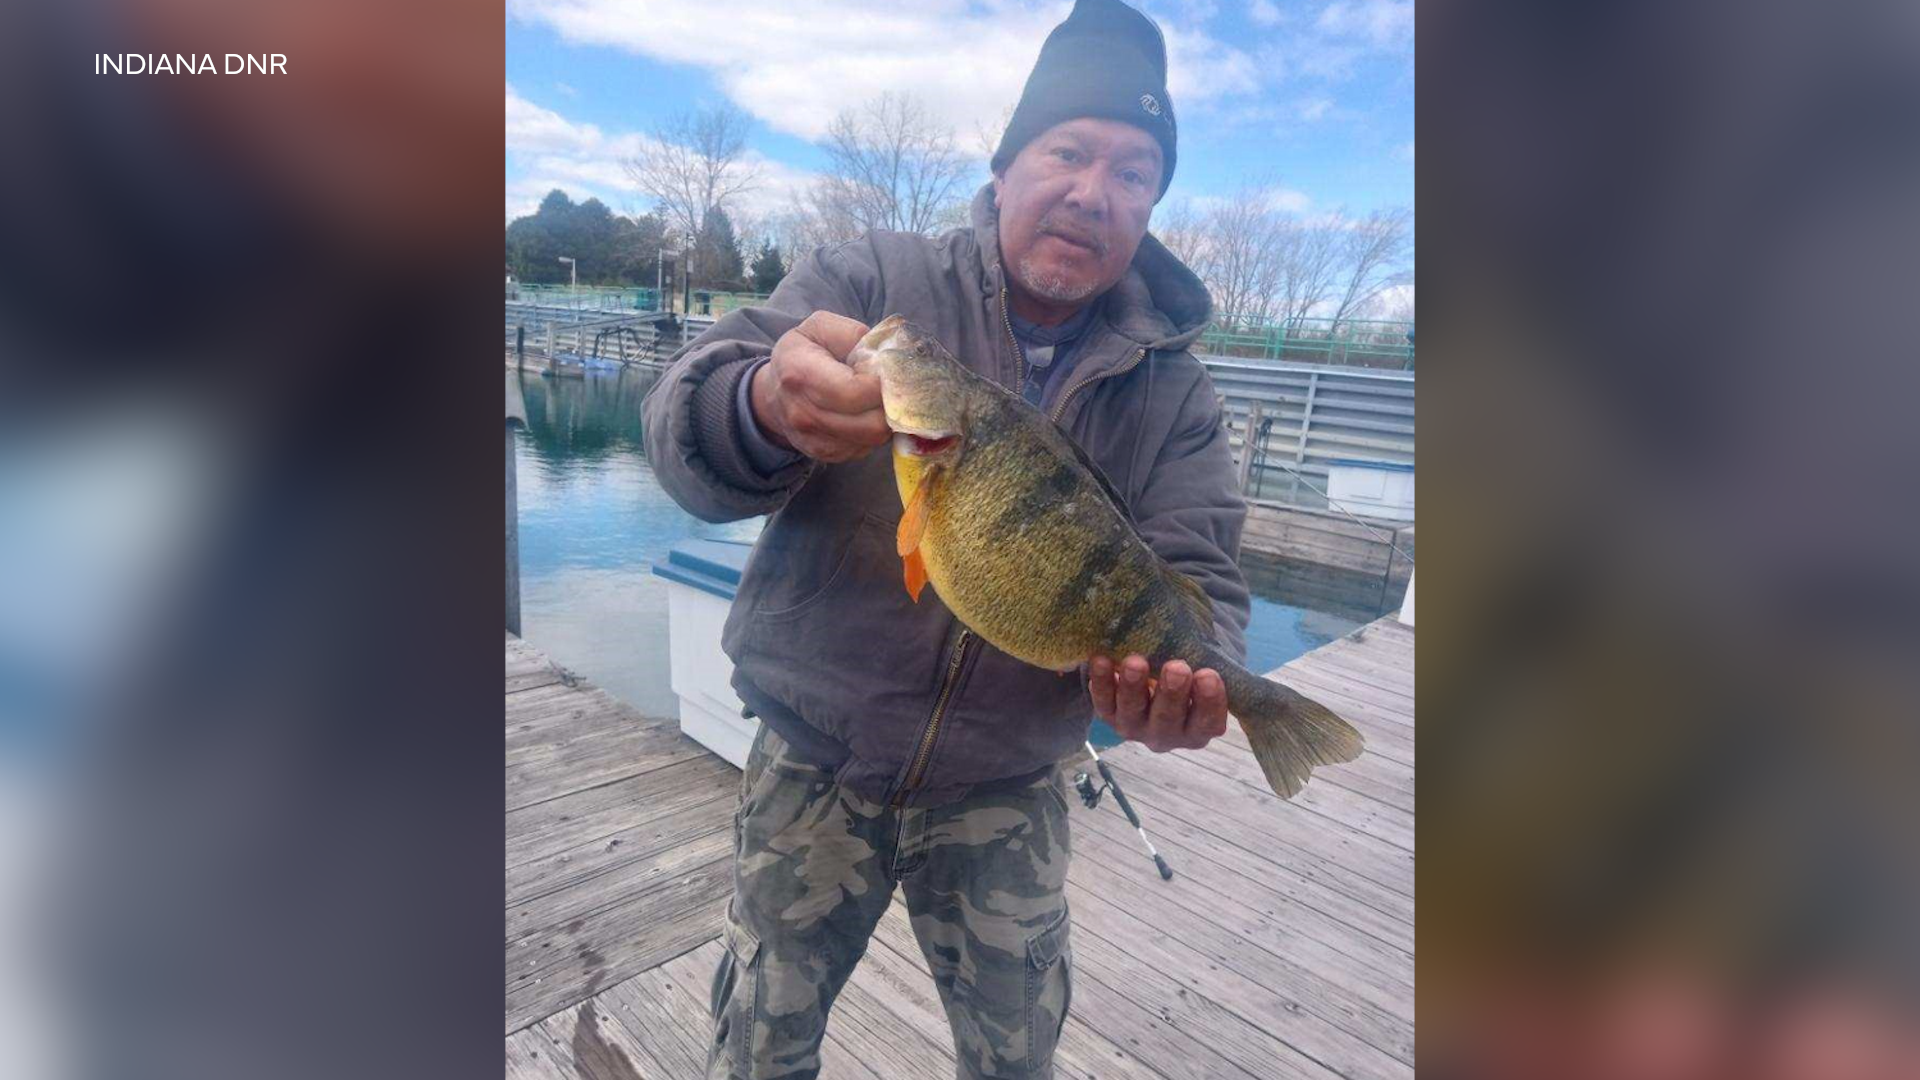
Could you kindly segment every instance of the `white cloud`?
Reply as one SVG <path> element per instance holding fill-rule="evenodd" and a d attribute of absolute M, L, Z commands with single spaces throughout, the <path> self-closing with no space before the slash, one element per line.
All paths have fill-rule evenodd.
<path fill-rule="evenodd" d="M 506 150 L 520 174 L 505 185 L 505 209 L 507 220 L 533 212 L 545 194 L 558 187 L 578 202 L 593 196 L 619 213 L 642 213 L 650 209 L 651 200 L 626 173 L 622 163 L 638 154 L 650 141 L 646 135 L 633 132 L 607 134 L 594 125 L 572 121 L 555 111 L 530 103 L 506 86 Z M 760 174 L 755 189 L 739 197 L 737 210 L 758 217 L 787 208 L 793 195 L 813 183 L 815 174 L 779 163 L 752 149 L 747 158 Z"/>
<path fill-rule="evenodd" d="M 556 113 L 527 101 L 518 94 L 510 83 L 505 88 L 505 146 L 508 151 L 534 152 L 549 151 L 584 151 L 599 143 L 602 137 L 595 125 L 573 123 Z"/>
<path fill-rule="evenodd" d="M 807 5 L 739 1 L 725 6 L 676 0 L 640 5 L 621 0 L 508 0 L 509 16 L 550 27 L 569 43 L 610 47 L 707 71 L 732 101 L 776 130 L 810 139 L 821 137 L 834 116 L 888 91 L 913 94 L 964 136 L 981 126 L 995 126 L 1004 110 L 1016 100 L 1047 33 L 1065 16 L 1071 4 L 1054 0 L 1036 6 L 1012 0 L 991 0 L 983 5 L 953 0 L 901 6 L 892 0 L 825 0 Z M 1259 72 L 1251 56 L 1190 26 L 1162 19 L 1170 51 L 1171 93 L 1179 107 L 1258 89 Z"/>
<path fill-rule="evenodd" d="M 1362 61 L 1375 56 L 1403 57 L 1410 61 L 1414 44 L 1414 0 L 1334 0 L 1323 7 L 1305 25 L 1295 25 L 1291 13 L 1281 12 L 1281 24 L 1289 24 L 1285 32 L 1271 33 L 1256 48 L 1264 68 L 1274 72 L 1333 82 L 1351 79 Z"/>
<path fill-rule="evenodd" d="M 557 80 L 554 84 L 555 89 L 561 93 L 569 97 L 578 97 L 579 92 L 576 88 L 565 82 Z"/>
<path fill-rule="evenodd" d="M 1287 213 L 1296 214 L 1304 213 L 1312 204 L 1309 195 L 1295 189 L 1275 186 L 1266 189 L 1265 194 L 1275 208 Z"/>
<path fill-rule="evenodd" d="M 1329 35 L 1361 40 L 1376 48 L 1391 49 L 1411 45 L 1414 35 L 1414 0 L 1336 0 L 1321 11 L 1315 26 Z"/>
<path fill-rule="evenodd" d="M 1233 196 L 1229 194 L 1193 194 L 1177 180 L 1160 204 L 1166 207 L 1184 205 L 1200 215 L 1225 205 Z M 1311 197 L 1304 192 L 1276 184 L 1263 186 L 1260 191 L 1271 208 L 1291 215 L 1303 215 L 1313 204 Z"/>
<path fill-rule="evenodd" d="M 1253 0 L 1248 9 L 1250 17 L 1256 25 L 1271 27 L 1279 24 L 1282 20 L 1282 14 L 1279 8 L 1270 0 Z"/>
<path fill-rule="evenodd" d="M 1305 100 L 1299 103 L 1296 110 L 1299 118 L 1307 122 L 1316 122 L 1326 118 L 1334 108 L 1335 104 L 1332 99 L 1323 97 Z"/>
<path fill-rule="evenodd" d="M 1261 87 L 1261 72 L 1253 57 L 1203 33 L 1185 31 L 1166 25 L 1163 30 L 1168 50 L 1168 90 L 1178 109 L 1194 104 L 1204 104 L 1219 98 L 1257 93 Z"/>

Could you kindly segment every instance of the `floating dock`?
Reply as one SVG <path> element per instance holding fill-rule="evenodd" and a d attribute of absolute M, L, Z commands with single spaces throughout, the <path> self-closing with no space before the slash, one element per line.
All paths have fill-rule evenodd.
<path fill-rule="evenodd" d="M 1177 876 L 1162 882 L 1111 799 L 1094 810 L 1074 805 L 1069 900 L 1073 910 L 1074 999 L 1056 1059 L 1058 1076 L 1107 1080 L 1242 1080 L 1412 1077 L 1414 1070 L 1414 631 L 1384 617 L 1284 666 L 1276 675 L 1339 711 L 1366 734 L 1368 751 L 1355 763 L 1321 770 L 1292 803 L 1271 795 L 1238 727 L 1202 751 L 1156 755 L 1129 743 L 1105 755 Z M 740 772 L 680 733 L 674 720 L 643 716 L 506 635 L 506 1069 L 508 1077 L 691 1080 L 703 1074 L 709 995 L 731 878 L 732 820 Z M 953 1075 L 952 1037 L 899 896 L 833 1012 L 823 1053 L 824 1080 L 930 1080 Z"/>

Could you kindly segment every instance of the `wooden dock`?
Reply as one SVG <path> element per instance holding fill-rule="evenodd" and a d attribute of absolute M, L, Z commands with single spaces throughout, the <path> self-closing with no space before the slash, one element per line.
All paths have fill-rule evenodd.
<path fill-rule="evenodd" d="M 1107 1080 L 1239 1080 L 1412 1077 L 1414 1069 L 1414 631 L 1384 618 L 1283 667 L 1280 676 L 1347 716 L 1368 738 L 1367 754 L 1350 765 L 1322 770 L 1291 804 L 1269 793 L 1237 727 L 1203 751 L 1155 755 L 1132 743 L 1106 755 L 1177 877 L 1161 882 L 1116 806 L 1074 807 L 1070 888 L 1076 992 L 1057 1058 L 1058 1076 Z M 708 1031 L 708 993 L 730 881 L 731 829 L 739 772 L 679 734 L 673 721 L 645 718 L 554 665 L 510 634 L 506 646 L 506 1069 L 508 1077 L 674 1080 L 700 1077 Z M 823 1053 L 825 1080 L 931 1080 L 952 1075 L 952 1038 L 899 897 L 835 1009 Z"/>
<path fill-rule="evenodd" d="M 1412 523 L 1374 519 L 1363 523 L 1339 512 L 1250 500 L 1249 514 L 1242 538 L 1241 563 L 1250 580 L 1259 578 L 1259 593 L 1310 608 L 1359 614 L 1367 620 L 1398 608 L 1413 569 L 1415 529 Z"/>

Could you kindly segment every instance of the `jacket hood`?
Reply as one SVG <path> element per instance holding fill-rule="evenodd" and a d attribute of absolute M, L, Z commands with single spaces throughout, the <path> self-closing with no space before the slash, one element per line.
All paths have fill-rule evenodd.
<path fill-rule="evenodd" d="M 1104 295 L 1103 317 L 1117 333 L 1149 349 L 1176 351 L 1190 348 L 1211 320 L 1212 306 L 1210 295 L 1196 274 L 1149 232 L 1141 241 L 1126 275 Z M 973 234 L 982 259 L 983 282 L 996 295 L 1005 273 L 998 241 L 998 212 L 993 201 L 993 186 L 989 181 L 976 194 L 970 209 Z"/>

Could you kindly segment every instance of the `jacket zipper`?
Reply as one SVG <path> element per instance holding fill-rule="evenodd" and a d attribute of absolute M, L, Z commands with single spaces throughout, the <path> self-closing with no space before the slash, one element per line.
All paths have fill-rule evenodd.
<path fill-rule="evenodd" d="M 1011 348 L 1016 359 L 1017 369 L 1017 380 L 1014 389 L 1015 395 L 1024 397 L 1024 392 L 1028 366 L 1023 349 L 1019 344 L 1012 328 L 1007 303 L 1007 288 L 1003 285 L 1000 291 L 1000 306 L 1003 318 L 1003 325 Z"/>
<path fill-rule="evenodd" d="M 908 773 L 893 802 L 896 809 L 904 806 L 907 796 L 918 784 L 921 779 L 942 721 L 945 709 L 955 689 L 957 678 L 973 636 L 971 631 L 963 627 L 951 653 L 942 687 Z"/>
<path fill-rule="evenodd" d="M 905 800 L 921 780 L 942 722 L 945 709 L 954 691 L 957 678 L 973 636 L 970 630 L 963 627 L 950 656 L 945 677 L 907 775 L 893 801 L 895 809 L 904 806 Z M 1017 364 L 1018 379 L 1015 388 L 1015 393 L 1023 393 L 1026 376 L 1026 362 L 1011 325 L 1007 304 L 1007 289 L 1003 283 L 999 296 L 1003 327 Z"/>
<path fill-rule="evenodd" d="M 1141 347 L 1136 352 L 1133 358 L 1122 366 L 1106 373 L 1084 379 L 1070 386 L 1057 403 L 1050 417 L 1057 424 L 1061 418 L 1067 406 L 1080 390 L 1092 382 L 1121 375 L 1130 371 L 1142 361 L 1148 351 L 1146 347 Z"/>

